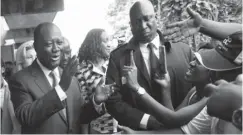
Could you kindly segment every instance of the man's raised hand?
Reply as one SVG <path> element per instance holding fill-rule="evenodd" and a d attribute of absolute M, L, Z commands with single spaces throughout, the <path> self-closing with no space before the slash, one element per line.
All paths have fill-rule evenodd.
<path fill-rule="evenodd" d="M 123 69 L 123 74 L 126 79 L 126 85 L 134 90 L 136 90 L 141 86 L 138 84 L 137 77 L 137 68 L 135 64 L 133 53 L 133 50 L 131 50 L 130 53 L 130 59 L 129 66 L 124 66 Z"/>
<path fill-rule="evenodd" d="M 78 61 L 76 56 L 74 55 L 69 61 L 67 65 L 64 69 L 62 73 L 61 79 L 59 83 L 60 87 L 65 91 L 69 88 L 69 86 L 71 83 L 72 77 L 74 76 L 78 69 L 77 70 L 78 65 Z"/>

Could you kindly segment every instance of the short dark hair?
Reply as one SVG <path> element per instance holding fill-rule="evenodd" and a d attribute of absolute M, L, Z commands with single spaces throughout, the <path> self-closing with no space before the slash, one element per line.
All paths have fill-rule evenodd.
<path fill-rule="evenodd" d="M 93 29 L 89 31 L 80 47 L 78 57 L 79 57 L 79 61 L 80 63 L 84 60 L 88 60 L 92 62 L 97 62 L 98 58 L 104 59 L 108 59 L 109 55 L 105 48 L 102 44 L 101 34 L 106 31 L 103 29 Z"/>

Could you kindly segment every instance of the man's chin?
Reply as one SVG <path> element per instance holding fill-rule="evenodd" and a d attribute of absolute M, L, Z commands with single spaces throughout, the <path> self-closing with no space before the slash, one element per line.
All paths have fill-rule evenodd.
<path fill-rule="evenodd" d="M 147 43 L 152 41 L 154 39 L 150 36 L 148 35 L 144 35 L 140 37 L 139 40 L 141 43 Z"/>
<path fill-rule="evenodd" d="M 58 61 L 50 63 L 50 68 L 54 69 L 60 65 L 60 61 Z"/>

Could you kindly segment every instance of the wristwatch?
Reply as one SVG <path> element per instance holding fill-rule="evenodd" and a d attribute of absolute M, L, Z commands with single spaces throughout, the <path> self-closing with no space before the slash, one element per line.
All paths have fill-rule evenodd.
<path fill-rule="evenodd" d="M 144 92 L 146 92 L 144 88 L 140 87 L 137 89 L 137 92 L 140 96 L 144 94 L 146 93 Z"/>

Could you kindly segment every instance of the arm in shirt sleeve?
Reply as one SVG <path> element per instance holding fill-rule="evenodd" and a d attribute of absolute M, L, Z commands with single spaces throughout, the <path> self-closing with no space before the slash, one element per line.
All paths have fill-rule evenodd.
<path fill-rule="evenodd" d="M 119 123 L 119 124 L 127 126 L 134 129 L 139 129 L 142 127 L 144 127 L 144 129 L 147 125 L 147 128 L 155 129 L 157 123 L 159 123 L 160 122 L 156 122 L 155 123 L 156 119 L 151 119 L 151 115 L 148 119 L 148 117 L 146 114 L 144 117 L 144 112 L 141 111 L 136 108 L 133 107 L 125 101 L 124 102 L 123 95 L 127 95 L 129 93 L 125 93 L 130 90 L 126 87 L 121 85 L 121 76 L 120 76 L 118 67 L 115 65 L 118 65 L 120 63 L 116 64 L 114 59 L 113 58 L 112 53 L 111 55 L 106 76 L 106 82 L 107 84 L 111 84 L 115 82 L 120 88 L 120 90 L 112 94 L 110 98 L 106 101 L 106 106 L 108 111 Z"/>
<path fill-rule="evenodd" d="M 183 108 L 175 112 L 165 107 L 159 103 L 148 94 L 146 93 L 141 96 L 142 101 L 144 101 L 145 105 L 150 106 L 152 113 L 152 115 L 156 117 L 156 119 L 162 123 L 167 127 L 171 128 L 174 127 L 178 127 L 186 124 L 187 123 L 197 115 L 202 109 L 205 105 L 207 101 L 207 97 L 202 99 L 198 102 L 189 106 Z"/>
<path fill-rule="evenodd" d="M 22 78 L 23 74 L 19 74 L 17 75 L 12 77 L 9 82 L 9 88 L 11 92 L 11 99 L 13 103 L 15 111 L 16 116 L 23 127 L 24 126 L 33 127 L 37 126 L 42 123 L 54 114 L 63 109 L 65 106 L 61 101 L 58 95 L 56 90 L 51 90 L 41 97 L 37 99 L 34 99 L 29 91 L 29 89 L 34 89 L 37 87 L 34 85 L 30 85 Z"/>
<path fill-rule="evenodd" d="M 140 122 L 140 128 L 145 129 L 147 129 L 147 126 L 150 115 L 145 113 L 142 118 Z"/>
<path fill-rule="evenodd" d="M 66 94 L 60 86 L 61 85 L 57 85 L 55 88 L 57 94 L 60 100 L 60 101 L 64 101 L 67 97 L 67 95 Z"/>

